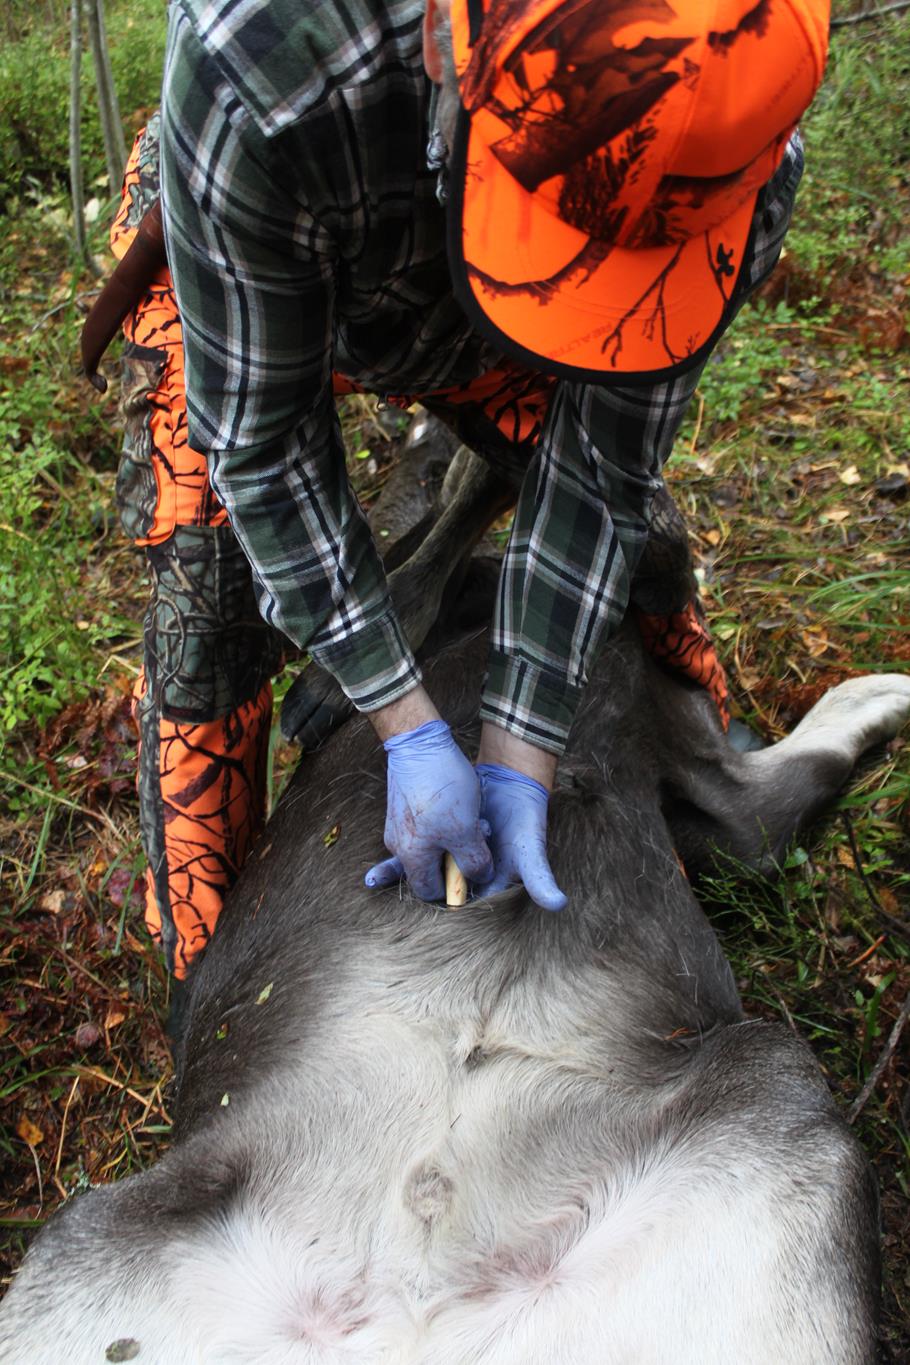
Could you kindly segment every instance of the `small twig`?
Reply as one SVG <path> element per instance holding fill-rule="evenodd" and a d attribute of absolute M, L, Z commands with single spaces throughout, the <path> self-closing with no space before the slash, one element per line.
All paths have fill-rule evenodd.
<path fill-rule="evenodd" d="M 79 1076 L 90 1076 L 120 1090 L 147 1108 L 142 1121 L 147 1117 L 148 1109 L 145 1097 L 125 1083 L 118 1080 L 97 1069 L 88 1067 L 80 1067 L 76 1069 Z M 172 1122 L 159 1097 L 159 1101 L 155 1108 L 165 1122 Z M 161 1084 L 159 1080 L 152 1089 L 152 1099 Z"/>
<path fill-rule="evenodd" d="M 847 1114 L 847 1123 L 852 1125 L 862 1111 L 894 1054 L 910 1015 L 910 992 L 908 992 L 886 1043 L 861 1092 Z"/>
<path fill-rule="evenodd" d="M 893 0 L 893 2 L 876 8 L 860 12 L 852 15 L 830 19 L 830 28 L 856 24 L 863 21 L 873 19 L 891 13 L 907 10 L 910 6 L 910 0 Z"/>
<path fill-rule="evenodd" d="M 863 867 L 862 858 L 851 820 L 847 811 L 842 811 L 841 816 L 847 835 L 854 861 L 855 868 L 872 906 L 880 917 L 905 937 L 910 939 L 910 922 L 892 914 L 883 907 L 874 888 L 870 882 Z"/>
<path fill-rule="evenodd" d="M 144 1126 L 147 1121 L 149 1112 L 153 1104 L 157 1096 L 157 1108 L 158 1112 L 165 1122 L 172 1125 L 173 1121 L 166 1108 L 161 1093 L 162 1080 L 159 1078 L 146 1104 L 145 1109 L 139 1123 Z"/>
<path fill-rule="evenodd" d="M 0 770 L 0 781 L 8 781 L 52 802 L 73 809 L 106 826 L 108 823 L 102 816 L 77 802 L 68 799 L 6 772 Z"/>
<path fill-rule="evenodd" d="M 35 1146 L 30 1142 L 26 1142 L 33 1159 L 38 1183 L 39 1205 L 39 1213 L 43 1208 L 43 1182 L 39 1163 Z"/>
<path fill-rule="evenodd" d="M 131 639 L 109 649 L 109 660 L 114 658 L 120 654 L 137 649 L 143 644 L 143 638 L 141 635 Z"/>
<path fill-rule="evenodd" d="M 698 398 L 698 408 L 694 430 L 690 446 L 690 453 L 694 455 L 701 430 L 705 407 L 705 398 L 703 393 L 699 390 L 696 395 Z"/>
<path fill-rule="evenodd" d="M 887 936 L 886 934 L 882 934 L 863 952 L 849 963 L 846 968 L 851 969 L 859 965 L 869 958 L 882 944 Z"/>
<path fill-rule="evenodd" d="M 770 982 L 766 976 L 762 981 L 765 986 L 775 998 L 782 1012 L 789 1027 L 794 1034 L 798 1035 L 799 1031 L 792 1015 L 782 995 Z"/>
<path fill-rule="evenodd" d="M 38 319 L 29 330 L 29 335 L 33 335 L 42 325 L 57 313 L 74 304 L 80 303 L 90 298 L 94 298 L 102 292 L 99 288 L 66 299 L 49 310 Z"/>
<path fill-rule="evenodd" d="M 17 537 L 25 541 L 30 544 L 34 544 L 33 538 L 20 530 L 6 523 L 0 523 L 0 530 Z"/>
<path fill-rule="evenodd" d="M 75 1076 L 63 1113 L 59 1140 L 54 1168 L 54 1181 L 59 1185 L 58 1179 L 69 1112 L 80 1078 Z"/>
<path fill-rule="evenodd" d="M 110 998 L 121 1004 L 121 997 L 86 967 L 75 959 L 60 945 L 56 945 L 53 950 L 63 957 L 74 970 L 85 975 Z"/>
<path fill-rule="evenodd" d="M 72 494 L 67 492 L 59 482 L 46 470 L 38 468 L 36 471 L 37 476 L 43 480 L 48 486 L 54 492 L 63 500 L 72 506 L 78 505 L 78 499 Z"/>

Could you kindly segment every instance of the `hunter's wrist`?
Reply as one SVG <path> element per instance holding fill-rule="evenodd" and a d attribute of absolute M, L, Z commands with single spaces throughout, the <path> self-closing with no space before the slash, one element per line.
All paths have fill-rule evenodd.
<path fill-rule="evenodd" d="M 548 793 L 552 790 L 558 760 L 556 755 L 512 734 L 503 728 L 491 722 L 483 722 L 480 746 L 477 759 L 477 764 L 488 764 L 506 767 L 539 783 Z"/>
<path fill-rule="evenodd" d="M 415 687 L 394 701 L 368 713 L 371 722 L 379 740 L 383 742 L 388 739 L 415 729 L 430 721 L 442 719 L 424 687 L 418 683 Z"/>

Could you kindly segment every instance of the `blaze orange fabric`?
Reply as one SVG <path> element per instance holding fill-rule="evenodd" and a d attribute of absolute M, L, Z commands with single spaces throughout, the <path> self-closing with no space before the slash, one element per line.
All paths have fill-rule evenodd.
<path fill-rule="evenodd" d="M 148 405 L 147 422 L 153 450 L 153 466 L 157 492 L 152 523 L 145 535 L 135 538 L 139 546 L 158 544 L 167 539 L 178 525 L 210 526 L 225 524 L 228 516 L 209 485 L 205 456 L 188 446 L 182 329 L 169 269 L 164 268 L 155 276 L 134 312 L 125 319 L 123 330 L 126 342 L 144 355 L 160 357 L 157 365 L 149 371 L 149 383 L 143 394 Z M 131 244 L 142 215 L 137 216 L 136 200 L 142 189 L 140 159 L 142 132 L 135 141 L 124 175 L 123 199 L 111 229 L 111 244 L 114 255 L 121 259 Z M 142 400 L 141 393 L 133 395 L 133 402 Z"/>
<path fill-rule="evenodd" d="M 451 262 L 460 299 L 479 330 L 526 361 L 580 377 L 673 376 L 708 352 L 721 327 L 742 268 L 758 193 L 781 162 L 789 137 L 822 80 L 827 49 L 829 0 L 715 0 L 669 0 L 651 5 L 632 0 L 452 0 L 454 58 L 463 106 L 449 172 Z"/>
<path fill-rule="evenodd" d="M 725 673 L 706 625 L 702 620 L 694 603 L 689 603 L 683 611 L 665 615 L 650 615 L 638 610 L 637 617 L 645 648 L 655 659 L 685 676 L 708 691 L 716 705 L 724 730 L 728 730 L 730 719 L 729 690 Z"/>
<path fill-rule="evenodd" d="M 267 683 L 258 696 L 227 715 L 203 724 L 179 724 L 160 718 L 158 730 L 160 787 L 164 826 L 165 872 L 174 942 L 167 945 L 169 964 L 178 980 L 185 977 L 191 961 L 210 939 L 227 894 L 239 874 L 266 817 L 266 772 L 272 714 L 272 687 Z M 155 941 L 162 943 L 162 915 L 157 901 L 155 869 L 149 867 L 146 874 L 146 926 Z M 137 702 L 144 692 L 145 679 L 141 676 L 136 689 Z"/>
<path fill-rule="evenodd" d="M 462 384 L 435 390 L 417 396 L 386 394 L 383 399 L 388 404 L 406 410 L 418 402 L 452 426 L 458 428 L 457 413 L 459 408 L 481 412 L 486 420 L 496 427 L 509 446 L 522 446 L 537 439 L 540 434 L 556 382 L 554 377 L 531 371 L 520 365 L 505 362 Z M 367 391 L 354 381 L 335 372 L 333 376 L 333 390 L 336 397 Z"/>

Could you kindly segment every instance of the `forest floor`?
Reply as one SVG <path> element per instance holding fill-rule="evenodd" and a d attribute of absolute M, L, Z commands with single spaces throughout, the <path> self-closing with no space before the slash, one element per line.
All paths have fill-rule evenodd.
<path fill-rule="evenodd" d="M 63 193 L 37 185 L 10 205 L 0 223 L 0 645 L 0 969 L 4 974 L 0 1038 L 0 1277 L 14 1269 L 30 1236 L 63 1200 L 92 1183 L 117 1179 L 153 1162 L 168 1142 L 170 1057 L 163 1029 L 169 984 L 142 926 L 130 693 L 138 668 L 146 588 L 142 558 L 121 536 L 112 507 L 117 454 L 116 382 L 102 400 L 75 374 L 78 331 L 98 282 L 72 264 Z M 805 126 L 809 165 L 786 255 L 763 298 L 745 310 L 705 375 L 667 474 L 688 521 L 702 592 L 729 674 L 737 711 L 768 741 L 785 734 L 827 687 L 862 672 L 910 670 L 910 352 L 905 297 L 910 279 L 910 23 L 901 15 L 837 29 L 827 83 Z M 734 869 L 716 878 L 706 907 L 725 942 L 748 1010 L 783 1020 L 811 1044 L 841 1109 L 867 1149 L 880 1181 L 884 1238 L 883 1362 L 910 1361 L 910 1023 L 910 916 L 910 733 L 868 767 L 825 822 L 789 854 L 779 885 L 742 884 Z M 357 399 L 344 412 L 353 479 L 367 502 L 385 478 L 393 447 L 369 403 Z M 275 734 L 273 776 L 276 792 L 294 759 Z M 101 256 L 110 202 L 98 205 L 95 247 Z"/>

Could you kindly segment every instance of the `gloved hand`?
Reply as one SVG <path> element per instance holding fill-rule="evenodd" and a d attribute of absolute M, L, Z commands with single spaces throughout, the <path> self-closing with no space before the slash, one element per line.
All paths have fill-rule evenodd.
<path fill-rule="evenodd" d="M 476 765 L 481 788 L 481 816 L 491 827 L 491 844 L 495 868 L 493 879 L 482 889 L 482 895 L 489 895 L 515 884 L 523 884 L 531 898 L 538 906 L 550 911 L 561 911 L 567 903 L 567 898 L 557 885 L 549 865 L 546 849 L 546 821 L 549 796 L 545 787 L 535 780 L 502 764 L 485 763 Z"/>
<path fill-rule="evenodd" d="M 480 787 L 475 771 L 452 737 L 450 728 L 443 720 L 434 720 L 383 742 L 388 756 L 385 845 L 394 856 L 373 866 L 364 877 L 367 887 L 389 886 L 405 876 L 414 894 L 428 902 L 444 898 L 443 853 L 448 851 L 469 881 L 483 884 L 493 876 L 493 863 L 479 819 Z"/>

